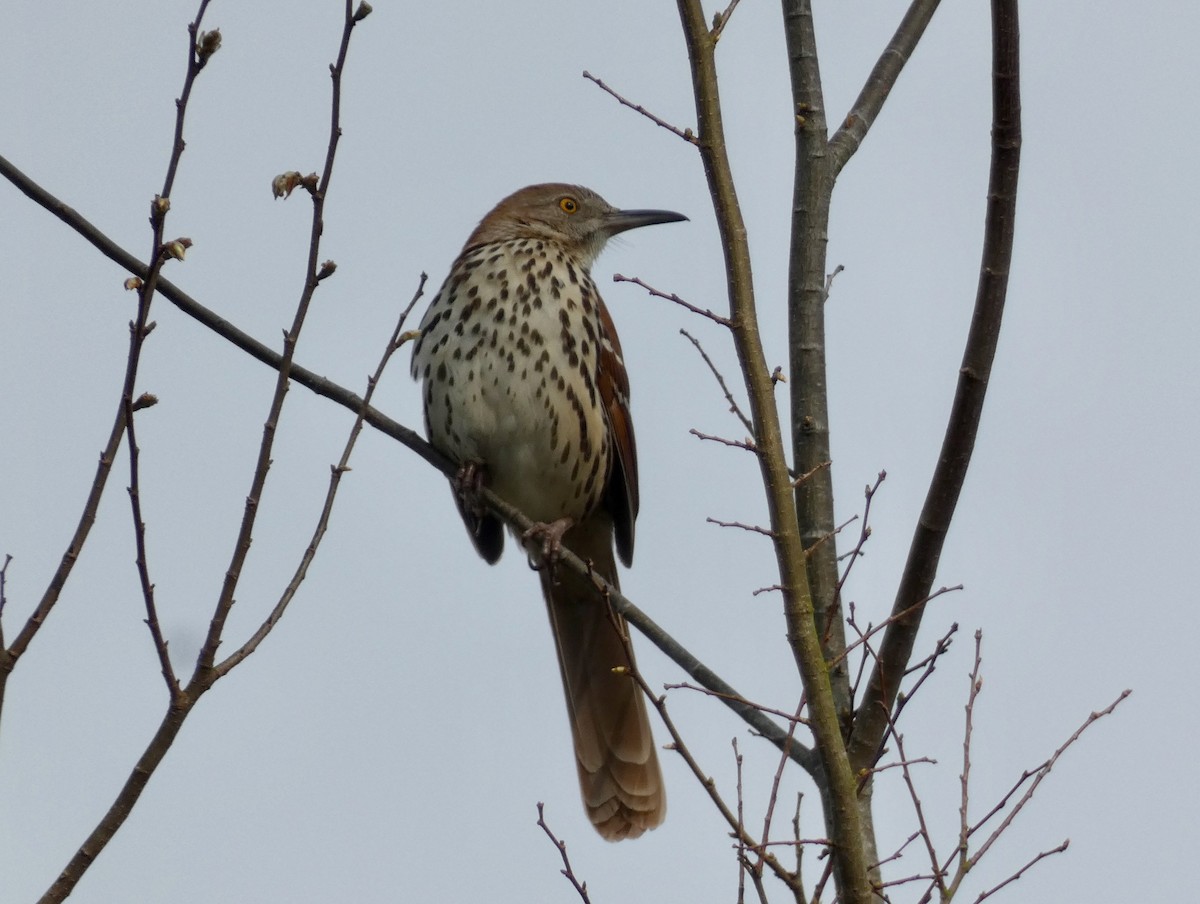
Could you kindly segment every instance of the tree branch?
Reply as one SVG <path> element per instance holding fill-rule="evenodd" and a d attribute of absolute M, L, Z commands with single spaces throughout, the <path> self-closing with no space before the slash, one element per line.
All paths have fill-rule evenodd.
<path fill-rule="evenodd" d="M 795 502 L 804 549 L 813 551 L 807 562 L 807 571 L 824 657 L 831 664 L 830 681 L 839 717 L 845 725 L 853 707 L 846 664 L 837 658 L 845 645 L 842 610 L 838 595 L 838 554 L 833 535 L 836 529 L 832 468 L 819 466 L 832 460 L 828 403 L 824 307 L 827 294 L 826 257 L 830 203 L 835 178 L 827 152 L 827 124 L 810 0 L 783 0 L 784 24 L 795 125 L 795 161 L 788 277 L 789 366 L 793 468 L 799 473 L 813 472 L 812 478 L 795 487 Z"/>
<path fill-rule="evenodd" d="M 973 451 L 998 340 L 1011 265 L 1021 141 L 1019 73 L 1019 36 L 1016 0 L 993 0 L 993 108 L 992 153 L 982 262 L 973 316 L 961 365 L 957 389 L 938 461 L 915 532 L 892 610 L 894 615 L 911 609 L 916 602 L 928 596 Z M 893 622 L 884 635 L 877 660 L 855 718 L 850 757 L 856 769 L 869 768 L 887 725 L 886 715 L 892 707 L 915 642 L 924 609 L 919 606 Z"/>
<path fill-rule="evenodd" d="M 938 6 L 941 0 L 913 0 L 891 40 L 881 55 L 863 88 L 841 126 L 829 141 L 834 175 L 839 173 L 859 147 L 875 120 Z"/>
<path fill-rule="evenodd" d="M 870 904 L 871 894 L 856 787 L 843 741 L 837 708 L 819 632 L 793 492 L 774 396 L 774 383 L 767 367 L 758 326 L 747 234 L 738 203 L 725 140 L 714 53 L 716 44 L 706 25 L 700 0 L 677 0 L 691 68 L 698 123 L 698 144 L 722 241 L 730 309 L 731 328 L 749 399 L 781 586 L 789 640 L 802 680 L 822 771 L 816 777 L 835 817 L 828 825 L 843 904 Z M 796 461 L 796 471 L 809 470 L 816 462 Z M 836 583 L 836 558 L 832 569 Z"/>
<path fill-rule="evenodd" d="M 638 630 L 700 684 L 724 696 L 730 708 L 759 733 L 778 747 L 784 743 L 785 732 L 747 704 L 738 704 L 741 695 L 626 598 L 616 591 L 611 594 L 616 606 Z M 363 398 L 334 382 L 294 363 L 290 371 L 291 380 L 357 414 L 370 426 L 401 443 L 449 478 L 457 472 L 458 465 L 435 449 L 417 433 L 365 403 Z M 0 157 L 0 174 L 8 178 L 30 198 L 55 215 L 109 258 L 134 274 L 147 272 L 144 264 L 75 211 Z M 203 305 L 169 280 L 160 279 L 157 290 L 180 310 L 255 359 L 276 370 L 282 365 L 281 355 Z M 497 498 L 484 493 L 487 502 L 498 513 L 526 531 L 533 523 Z M 793 758 L 809 772 L 817 767 L 810 749 L 793 741 Z M 28 641 L 19 637 L 8 651 L 0 653 L 0 683 L 7 674 L 4 667 L 14 650 L 23 650 Z M 91 496 L 79 529 L 90 528 L 99 498 Z M 68 549 L 63 562 L 72 561 L 81 540 L 76 539 Z M 102 453 L 101 466 L 106 470 L 116 449 Z M 40 624 L 41 606 L 29 620 Z M 586 574 L 586 567 L 575 559 L 580 572 Z M 119 441 L 123 424 L 113 433 Z M 564 550 L 564 562 L 570 558 Z M 25 635 L 37 629 L 27 628 Z"/>

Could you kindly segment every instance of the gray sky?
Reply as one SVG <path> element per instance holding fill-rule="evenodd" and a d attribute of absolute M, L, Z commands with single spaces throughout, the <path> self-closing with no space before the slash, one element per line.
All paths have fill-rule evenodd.
<path fill-rule="evenodd" d="M 972 896 L 1068 836 L 1070 851 L 1038 867 L 1001 901 L 1169 900 L 1200 841 L 1198 781 L 1186 753 L 1200 744 L 1184 671 L 1195 641 L 1196 363 L 1200 324 L 1188 271 L 1197 224 L 1195 4 L 1167 1 L 1148 8 L 1114 2 L 1023 4 L 1024 148 L 1016 251 L 1007 314 L 979 443 L 937 583 L 966 585 L 927 615 L 923 648 L 958 621 L 958 640 L 902 724 L 909 753 L 938 759 L 915 773 L 945 851 L 955 832 L 962 717 L 974 629 L 984 629 L 985 686 L 976 714 L 973 805 L 978 814 L 1124 687 L 1136 694 L 1066 755 L 1025 816 L 972 877 Z M 553 848 L 534 824 L 539 799 L 596 901 L 733 900 L 737 872 L 725 827 L 675 755 L 663 757 L 671 804 L 666 825 L 637 843 L 606 845 L 589 829 L 579 803 L 562 698 L 537 583 L 518 555 L 491 569 L 474 556 L 442 478 L 400 445 L 368 431 L 361 441 L 320 557 L 288 615 L 260 650 L 201 702 L 129 820 L 80 885 L 73 901 L 574 900 Z M 594 271 L 619 327 L 633 384 L 643 494 L 635 567 L 621 578 L 628 595 L 732 684 L 763 703 L 790 709 L 799 695 L 777 599 L 751 591 L 775 581 L 765 539 L 708 525 L 705 516 L 753 522 L 766 519 L 752 459 L 686 432 L 741 433 L 680 327 L 693 331 L 732 378 L 732 353 L 717 327 L 608 277 L 624 272 L 717 311 L 724 307 L 719 247 L 698 158 L 690 146 L 624 108 L 579 76 L 585 68 L 679 127 L 695 125 L 686 60 L 673 3 L 396 4 L 382 0 L 355 35 L 345 81 L 343 133 L 321 252 L 340 267 L 320 288 L 296 360 L 359 392 L 422 269 L 434 291 L 474 223 L 502 196 L 528 182 L 586 183 L 620 206 L 680 209 L 692 223 L 634 232 L 602 256 Z M 861 510 L 863 486 L 886 468 L 867 553 L 848 587 L 864 621 L 886 613 L 941 439 L 975 287 L 986 187 L 990 92 L 986 3 L 945 3 L 835 195 L 828 260 L 843 266 L 828 307 L 834 470 L 840 519 Z M 277 172 L 320 170 L 325 148 L 329 72 L 340 30 L 340 2 L 306 2 L 214 3 L 205 24 L 222 28 L 224 46 L 196 85 L 168 231 L 196 244 L 167 274 L 207 306 L 276 348 L 302 284 L 310 206 L 270 198 Z M 0 741 L 0 871 L 7 901 L 32 901 L 48 886 L 108 806 L 161 718 L 165 696 L 136 583 L 123 458 L 116 467 L 92 537 L 59 605 L 10 680 Z M 0 553 L 12 554 L 4 625 L 10 638 L 39 596 L 73 529 L 117 403 L 135 297 L 120 288 L 125 274 L 5 183 L 0 185 L 0 476 Z M 134 253 L 147 254 L 147 208 L 165 173 L 192 0 L 114 4 L 7 3 L 0 13 L 0 152 Z M 138 419 L 151 566 L 176 668 L 189 672 L 232 549 L 275 376 L 159 299 L 138 385 L 161 400 Z M 744 0 L 718 49 L 732 158 L 751 239 L 768 360 L 787 364 L 783 318 L 792 139 L 778 4 Z M 271 607 L 305 545 L 352 418 L 298 387 L 290 392 L 253 551 L 225 637 L 231 650 Z M 829 119 L 840 119 L 905 6 L 900 2 L 816 4 Z M 777 757 L 718 703 L 674 691 L 671 711 L 706 770 L 733 796 L 732 736 L 745 754 L 747 819 L 760 823 Z M 915 824 L 896 771 L 877 791 L 881 850 L 893 850 Z M 378 406 L 406 424 L 419 425 L 419 397 L 402 354 L 379 389 Z M 678 669 L 641 641 L 641 664 L 652 684 L 682 680 Z M 927 866 L 914 849 L 889 872 L 896 879 Z M 806 835 L 820 832 L 810 794 Z M 791 774 L 784 792 L 812 789 Z"/>

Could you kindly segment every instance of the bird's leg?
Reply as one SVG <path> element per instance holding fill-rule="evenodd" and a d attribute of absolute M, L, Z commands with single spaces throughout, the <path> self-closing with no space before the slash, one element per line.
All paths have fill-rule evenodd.
<path fill-rule="evenodd" d="M 538 522 L 523 533 L 521 539 L 527 545 L 540 543 L 540 555 L 536 562 L 531 563 L 535 570 L 548 566 L 552 572 L 561 554 L 563 536 L 575 523 L 574 518 L 564 517 L 551 522 Z"/>
<path fill-rule="evenodd" d="M 487 511 L 480 498 L 486 475 L 486 468 L 483 463 L 475 461 L 467 461 L 461 465 L 452 480 L 453 490 L 462 502 L 464 509 L 477 517 L 482 517 Z"/>

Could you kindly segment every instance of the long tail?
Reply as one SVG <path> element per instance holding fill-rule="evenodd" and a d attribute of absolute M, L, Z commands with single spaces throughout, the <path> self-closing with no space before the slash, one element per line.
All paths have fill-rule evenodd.
<path fill-rule="evenodd" d="M 642 692 L 630 675 L 612 673 L 616 666 L 632 667 L 632 659 L 602 598 L 590 581 L 565 568 L 542 569 L 542 587 L 554 633 L 574 743 L 583 801 L 591 822 L 605 839 L 613 841 L 637 837 L 661 824 L 666 814 L 665 790 Z M 563 543 L 615 586 L 618 581 L 612 546 L 612 526 L 604 513 L 599 511 L 566 533 Z"/>

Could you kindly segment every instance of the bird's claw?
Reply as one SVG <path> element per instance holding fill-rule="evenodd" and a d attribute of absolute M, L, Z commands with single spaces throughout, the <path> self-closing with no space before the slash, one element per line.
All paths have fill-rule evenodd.
<path fill-rule="evenodd" d="M 537 522 L 522 534 L 521 539 L 528 549 L 531 544 L 535 544 L 534 551 L 536 555 L 535 569 L 548 566 L 553 569 L 561 556 L 563 535 L 574 525 L 574 519 L 565 516 L 552 522 Z"/>
<path fill-rule="evenodd" d="M 465 509 L 477 516 L 481 516 L 486 513 L 486 507 L 481 503 L 480 495 L 484 484 L 486 472 L 485 466 L 481 462 L 469 461 L 461 465 L 452 480 L 453 490 L 462 502 Z"/>

